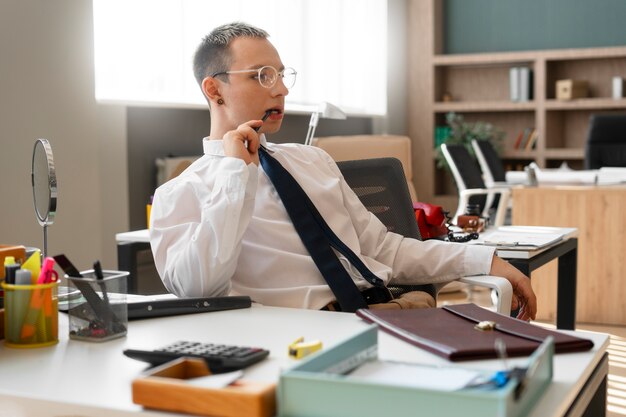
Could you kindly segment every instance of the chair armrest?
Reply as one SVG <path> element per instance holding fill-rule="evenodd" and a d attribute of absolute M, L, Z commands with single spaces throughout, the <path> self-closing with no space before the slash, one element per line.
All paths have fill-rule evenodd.
<path fill-rule="evenodd" d="M 460 191 L 460 202 L 454 220 L 456 222 L 457 217 L 462 214 L 462 210 L 466 206 L 470 196 L 477 195 L 489 195 L 500 194 L 500 199 L 496 213 L 494 224 L 496 226 L 500 226 L 504 224 L 504 219 L 506 214 L 506 210 L 511 192 L 511 188 L 499 187 L 496 187 L 488 189 L 468 189 Z M 483 214 L 485 216 L 489 208 L 486 204 Z"/>
<path fill-rule="evenodd" d="M 509 189 L 516 184 L 513 184 L 505 182 L 494 182 L 487 188 L 500 188 Z"/>
<path fill-rule="evenodd" d="M 500 277 L 488 275 L 479 275 L 475 276 L 469 276 L 459 279 L 460 282 L 490 288 L 496 290 L 497 296 L 496 311 L 501 314 L 508 316 L 510 315 L 511 311 L 512 298 L 513 294 L 512 286 L 507 279 Z"/>

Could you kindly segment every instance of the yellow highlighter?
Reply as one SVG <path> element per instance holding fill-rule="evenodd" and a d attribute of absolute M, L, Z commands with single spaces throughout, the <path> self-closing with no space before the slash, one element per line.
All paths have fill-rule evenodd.
<path fill-rule="evenodd" d="M 304 342 L 304 337 L 300 337 L 290 344 L 288 349 L 290 358 L 300 359 L 310 354 L 322 349 L 322 342 L 318 340 L 313 341 L 309 342 Z"/>

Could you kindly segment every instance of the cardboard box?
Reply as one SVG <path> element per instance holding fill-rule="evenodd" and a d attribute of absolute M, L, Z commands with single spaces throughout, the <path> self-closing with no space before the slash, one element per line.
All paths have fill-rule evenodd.
<path fill-rule="evenodd" d="M 148 408 L 205 416 L 220 417 L 272 417 L 276 412 L 275 383 L 239 380 L 223 388 L 210 388 L 192 385 L 186 382 L 187 379 L 211 375 L 204 360 L 196 358 L 180 358 L 152 369 L 143 377 L 134 380 L 132 384 L 132 394 L 133 402 Z"/>
<path fill-rule="evenodd" d="M 588 96 L 588 82 L 583 80 L 578 80 L 567 79 L 563 80 L 558 80 L 556 83 L 556 100 L 569 100 L 579 98 L 584 98 Z"/>
<path fill-rule="evenodd" d="M 280 417 L 335 417 L 340 415 L 344 417 L 367 417 L 423 415 L 431 415 L 441 417 L 473 416 L 520 417 L 529 413 L 552 380 L 553 343 L 542 353 L 538 351 L 529 358 L 529 374 L 523 389 L 516 396 L 517 380 L 512 379 L 499 389 L 463 389 L 452 391 L 406 386 L 362 380 L 350 376 L 350 370 L 378 357 L 377 326 L 372 326 L 336 346 L 317 353 L 281 374 L 278 392 L 278 408 Z"/>

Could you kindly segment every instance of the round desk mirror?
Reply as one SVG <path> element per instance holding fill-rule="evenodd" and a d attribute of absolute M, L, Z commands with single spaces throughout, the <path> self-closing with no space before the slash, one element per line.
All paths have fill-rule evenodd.
<path fill-rule="evenodd" d="M 57 182 L 52 150 L 49 141 L 45 139 L 37 139 L 34 146 L 32 160 L 31 181 L 32 183 L 34 207 L 39 224 L 43 227 L 44 234 L 43 257 L 47 256 L 47 227 L 53 223 L 56 211 L 57 199 Z"/>

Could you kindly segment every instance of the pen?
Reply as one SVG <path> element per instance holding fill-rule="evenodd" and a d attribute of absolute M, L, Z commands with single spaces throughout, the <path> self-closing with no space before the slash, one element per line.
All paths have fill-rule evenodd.
<path fill-rule="evenodd" d="M 269 116 L 273 113 L 278 112 L 275 110 L 267 110 L 261 120 L 264 122 L 266 121 Z M 256 127 L 253 129 L 257 132 L 259 131 L 262 126 L 263 125 Z"/>
<path fill-rule="evenodd" d="M 519 242 L 501 241 L 484 241 L 484 245 L 493 246 L 510 247 L 514 247 L 519 246 Z"/>
<path fill-rule="evenodd" d="M 110 310 L 110 304 L 106 288 L 106 284 L 104 282 L 104 276 L 102 268 L 99 260 L 94 262 L 93 268 L 95 276 L 102 291 L 103 296 L 103 300 L 106 307 L 103 312 L 105 313 L 105 317 L 101 317 L 107 330 L 107 332 L 111 332 L 113 328 L 114 313 Z"/>
<path fill-rule="evenodd" d="M 106 285 L 103 281 L 104 277 L 100 262 L 96 261 L 93 266 L 94 268 L 94 272 L 98 281 L 100 287 L 101 287 L 103 294 L 103 298 L 106 304 L 109 305 L 109 301 L 108 296 L 106 289 Z"/>
<path fill-rule="evenodd" d="M 15 277 L 16 271 L 20 269 L 20 265 L 16 262 L 14 256 L 7 256 L 4 261 L 5 275 L 5 284 L 15 284 Z"/>

